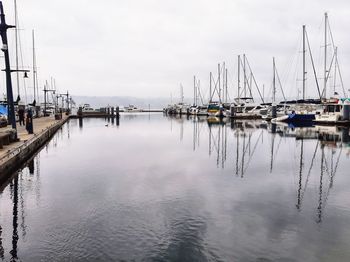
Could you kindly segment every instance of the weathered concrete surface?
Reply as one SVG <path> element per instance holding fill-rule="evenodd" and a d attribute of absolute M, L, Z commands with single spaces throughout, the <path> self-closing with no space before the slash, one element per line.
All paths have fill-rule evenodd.
<path fill-rule="evenodd" d="M 34 134 L 28 134 L 24 126 L 18 126 L 18 137 L 21 141 L 4 146 L 4 148 L 0 150 L 0 180 L 5 179 L 6 175 L 17 169 L 54 135 L 57 130 L 66 122 L 68 117 L 64 115 L 62 120 L 55 120 L 54 117 L 45 117 L 34 119 Z M 0 132 L 5 132 L 10 128 L 0 128 Z"/>

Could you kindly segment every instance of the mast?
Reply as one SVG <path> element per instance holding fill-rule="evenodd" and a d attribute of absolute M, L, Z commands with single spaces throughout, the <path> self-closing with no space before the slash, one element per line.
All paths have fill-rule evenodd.
<path fill-rule="evenodd" d="M 303 80 L 302 78 L 303 84 L 303 100 L 305 100 L 305 93 L 306 77 L 306 65 L 305 61 L 306 53 L 306 44 L 305 46 L 306 38 L 306 27 L 307 26 L 303 25 Z"/>
<path fill-rule="evenodd" d="M 209 103 L 211 103 L 212 99 L 212 72 L 210 72 L 210 92 Z"/>
<path fill-rule="evenodd" d="M 238 79 L 237 77 L 238 81 L 237 83 L 238 87 L 238 105 L 240 102 L 240 67 L 241 59 L 239 54 L 238 57 Z"/>
<path fill-rule="evenodd" d="M 6 22 L 5 15 L 4 13 L 2 1 L 0 1 L 0 33 L 2 41 L 3 46 L 2 50 L 4 54 L 5 65 L 6 79 L 6 84 L 8 111 L 9 122 L 11 123 L 12 127 L 12 129 L 16 130 L 15 135 L 15 139 L 17 139 L 17 130 L 16 123 L 14 106 L 13 93 L 11 75 L 11 70 L 9 54 L 8 46 L 7 31 L 9 28 L 13 28 L 15 26 L 7 25 Z"/>
<path fill-rule="evenodd" d="M 194 76 L 194 96 L 193 105 L 196 106 L 196 76 Z"/>
<path fill-rule="evenodd" d="M 15 20 L 15 54 L 16 58 L 15 60 L 16 66 L 15 64 L 16 70 L 16 79 L 17 89 L 17 93 L 18 97 L 20 95 L 19 78 L 19 65 L 18 48 L 18 17 L 17 4 L 17 0 L 14 0 L 14 4 Z"/>
<path fill-rule="evenodd" d="M 33 66 L 32 64 L 33 68 L 33 80 L 34 96 L 34 101 L 36 101 L 36 67 L 35 50 L 35 43 L 34 34 L 34 30 L 32 30 L 32 36 L 33 54 L 32 53 L 33 57 L 33 62 L 32 60 Z"/>
<path fill-rule="evenodd" d="M 47 80 L 46 83 L 44 85 L 44 118 L 46 115 L 46 98 L 47 94 L 46 96 L 47 88 L 46 90 L 47 84 Z"/>
<path fill-rule="evenodd" d="M 228 80 L 227 73 L 228 75 L 228 70 L 226 67 L 225 72 L 225 103 L 227 103 L 228 93 L 228 86 L 227 84 Z"/>
<path fill-rule="evenodd" d="M 328 97 L 327 96 L 327 33 L 328 15 L 326 11 L 325 16 L 325 32 L 324 39 L 325 43 L 324 58 L 324 98 Z"/>
<path fill-rule="evenodd" d="M 337 62 L 336 64 L 337 58 L 337 47 L 335 47 L 334 54 L 335 58 L 334 69 L 334 82 L 333 91 L 333 95 L 335 95 L 336 89 L 336 82 L 337 66 Z"/>
<path fill-rule="evenodd" d="M 181 83 L 180 85 L 180 89 L 181 103 L 185 102 L 184 101 L 183 87 Z"/>
<path fill-rule="evenodd" d="M 221 80 L 220 82 L 221 77 L 220 70 L 221 72 L 220 64 L 219 62 L 218 67 L 218 87 L 219 93 L 218 91 L 219 95 L 219 101 L 221 104 Z"/>
<path fill-rule="evenodd" d="M 273 56 L 273 93 L 272 102 L 275 103 L 276 99 L 276 76 L 275 71 L 276 73 L 275 64 L 275 59 Z"/>
<path fill-rule="evenodd" d="M 246 99 L 246 57 L 244 53 L 243 56 L 243 66 L 244 82 L 244 96 Z"/>

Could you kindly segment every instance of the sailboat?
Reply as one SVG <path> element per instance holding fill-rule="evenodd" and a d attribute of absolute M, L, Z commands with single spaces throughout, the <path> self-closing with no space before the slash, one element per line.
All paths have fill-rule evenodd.
<path fill-rule="evenodd" d="M 305 57 L 306 52 L 306 40 L 307 40 L 309 48 L 310 54 L 311 56 L 311 52 L 309 43 L 306 32 L 306 27 L 304 24 L 303 26 L 303 77 L 302 81 L 303 85 L 303 98 L 302 100 L 298 100 L 291 112 L 285 115 L 272 119 L 272 122 L 285 122 L 289 123 L 302 122 L 311 122 L 315 120 L 316 110 L 316 105 L 312 103 L 307 103 L 307 100 L 305 98 L 306 76 L 306 64 L 305 62 L 306 56 Z M 317 86 L 318 88 L 318 84 L 316 74 L 315 77 Z M 312 55 L 311 57 L 311 61 L 313 62 Z M 315 73 L 315 68 L 314 71 Z"/>
<path fill-rule="evenodd" d="M 220 64 L 218 64 L 218 78 L 216 82 L 216 83 L 212 76 L 212 72 L 210 72 L 210 97 L 208 105 L 207 110 L 208 117 L 221 117 L 223 116 L 222 111 L 223 113 L 223 109 L 221 101 L 221 94 L 220 96 L 221 90 L 220 92 L 221 85 L 220 78 L 221 80 L 220 71 L 221 73 Z M 214 101 L 213 98 L 216 90 L 219 99 L 218 101 Z M 212 91 L 212 82 L 214 82 L 214 88 Z"/>
<path fill-rule="evenodd" d="M 319 124 L 350 124 L 350 98 L 346 98 L 340 99 L 338 93 L 335 89 L 337 77 L 338 74 L 340 80 L 344 97 L 346 97 L 346 93 L 344 87 L 338 61 L 337 52 L 337 47 L 334 46 L 332 35 L 330 27 L 327 13 L 325 13 L 325 42 L 327 45 L 327 30 L 329 30 L 331 36 L 332 44 L 334 51 L 330 65 L 328 70 L 326 60 L 327 56 L 327 48 L 325 47 L 325 64 L 324 85 L 324 89 L 322 93 L 323 96 L 322 111 L 315 115 L 315 122 Z M 334 76 L 333 74 L 334 82 L 334 96 L 327 100 L 327 82 L 332 71 L 332 67 L 334 67 Z"/>
<path fill-rule="evenodd" d="M 225 115 L 232 118 L 237 119 L 260 119 L 262 115 L 261 116 L 262 111 L 268 109 L 261 94 L 253 73 L 250 66 L 245 54 L 243 54 L 243 60 L 238 54 L 238 81 L 237 85 L 238 89 L 238 96 L 235 100 L 231 105 L 229 109 L 225 110 Z M 255 102 L 252 93 L 252 87 L 254 84 L 259 94 L 262 101 L 262 104 Z M 241 73 L 240 69 L 242 65 L 243 69 L 243 76 L 244 80 L 243 91 L 240 82 Z M 249 70 L 249 77 L 247 77 L 247 70 Z"/>

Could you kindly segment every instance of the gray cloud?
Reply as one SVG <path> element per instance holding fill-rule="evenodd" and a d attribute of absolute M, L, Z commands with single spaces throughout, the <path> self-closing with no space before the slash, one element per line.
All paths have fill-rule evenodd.
<path fill-rule="evenodd" d="M 301 38 L 301 24 L 307 24 L 315 58 L 321 64 L 322 26 L 323 13 L 328 10 L 335 40 L 339 48 L 339 59 L 341 63 L 345 83 L 350 82 L 346 73 L 349 68 L 348 58 L 350 54 L 348 31 L 349 17 L 350 10 L 346 1 L 328 1 L 322 0 L 300 1 L 255 0 L 185 1 L 155 0 L 143 1 L 139 0 L 117 1 L 107 0 L 94 2 L 85 0 L 70 1 L 66 0 L 35 0 L 28 2 L 18 0 L 23 50 L 25 54 L 25 65 L 31 65 L 31 29 L 36 28 L 39 75 L 41 82 L 51 76 L 55 76 L 59 88 L 63 90 L 69 89 L 75 95 L 112 95 L 150 97 L 169 96 L 171 92 L 178 97 L 180 81 L 185 86 L 185 96 L 189 97 L 192 93 L 192 78 L 195 73 L 201 80 L 203 89 L 208 89 L 209 71 L 216 71 L 218 62 L 226 61 L 230 71 L 231 97 L 235 93 L 236 55 L 246 52 L 254 71 L 259 85 L 265 84 L 269 88 L 271 80 L 272 55 L 276 57 L 280 73 L 290 71 L 289 60 L 298 53 L 298 42 Z M 286 85 L 286 93 L 292 96 L 296 94 L 296 75 L 282 80 Z M 13 22 L 13 1 L 3 1 L 9 22 Z M 316 95 L 310 67 L 308 77 L 310 81 L 308 95 Z M 9 37 L 13 41 L 13 31 Z M 0 91 L 4 93 L 4 88 L 0 86 Z"/>

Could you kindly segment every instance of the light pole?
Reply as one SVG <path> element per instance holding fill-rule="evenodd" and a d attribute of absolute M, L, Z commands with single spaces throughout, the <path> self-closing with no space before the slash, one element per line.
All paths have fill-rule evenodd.
<path fill-rule="evenodd" d="M 1 49 L 4 53 L 5 62 L 6 82 L 7 97 L 8 109 L 8 116 L 12 127 L 15 131 L 14 139 L 17 140 L 17 132 L 15 115 L 14 108 L 13 92 L 12 88 L 11 71 L 9 55 L 8 46 L 7 34 L 7 30 L 10 28 L 14 28 L 16 26 L 7 25 L 6 23 L 5 16 L 3 8 L 2 1 L 0 1 L 0 32 L 2 40 L 3 45 Z"/>

